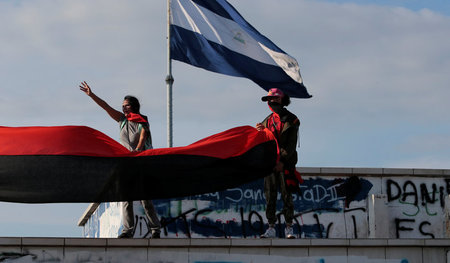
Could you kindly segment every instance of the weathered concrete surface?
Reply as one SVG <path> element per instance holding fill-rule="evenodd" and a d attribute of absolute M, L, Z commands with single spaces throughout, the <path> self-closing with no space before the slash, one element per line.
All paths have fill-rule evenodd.
<path fill-rule="evenodd" d="M 208 238 L 188 239 L 180 238 L 154 239 L 78 238 L 29 238 L 5 237 L 0 239 L 0 262 L 150 262 L 155 263 L 168 262 L 179 263 L 222 262 L 295 263 L 325 263 L 329 262 L 338 263 L 359 263 L 363 262 L 376 263 L 448 263 L 448 255 L 450 248 L 450 239 L 297 239 L 293 240 L 281 239 L 237 239 Z"/>

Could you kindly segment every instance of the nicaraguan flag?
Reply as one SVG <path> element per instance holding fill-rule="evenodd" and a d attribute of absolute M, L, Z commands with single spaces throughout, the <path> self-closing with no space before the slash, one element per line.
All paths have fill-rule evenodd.
<path fill-rule="evenodd" d="M 249 78 L 267 91 L 271 88 L 279 88 L 292 97 L 299 98 L 307 98 L 311 97 L 304 86 L 297 61 L 278 47 L 254 28 L 225 0 L 171 0 L 170 7 L 171 13 L 170 18 L 171 42 L 170 46 L 171 58 L 211 71 L 234 76 Z"/>

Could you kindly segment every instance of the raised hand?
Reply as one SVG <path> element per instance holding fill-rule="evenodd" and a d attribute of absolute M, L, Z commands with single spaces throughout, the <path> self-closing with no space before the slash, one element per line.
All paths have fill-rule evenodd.
<path fill-rule="evenodd" d="M 89 86 L 85 80 L 84 82 L 82 82 L 80 86 L 79 85 L 81 92 L 82 90 L 85 94 L 86 92 L 86 95 L 91 96 L 92 92 L 90 87 Z"/>

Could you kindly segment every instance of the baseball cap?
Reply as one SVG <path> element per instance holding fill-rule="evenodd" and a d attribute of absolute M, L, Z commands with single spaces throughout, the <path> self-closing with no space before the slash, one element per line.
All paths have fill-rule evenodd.
<path fill-rule="evenodd" d="M 280 89 L 276 88 L 271 88 L 268 93 L 267 96 L 264 96 L 260 99 L 263 101 L 268 101 L 270 97 L 284 97 L 284 94 Z"/>

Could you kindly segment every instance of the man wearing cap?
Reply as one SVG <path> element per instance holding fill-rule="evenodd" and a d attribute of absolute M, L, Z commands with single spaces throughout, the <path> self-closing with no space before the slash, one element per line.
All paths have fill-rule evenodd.
<path fill-rule="evenodd" d="M 295 173 L 295 166 L 297 162 L 297 153 L 296 148 L 300 123 L 299 119 L 285 108 L 290 104 L 290 97 L 281 90 L 276 88 L 271 88 L 267 95 L 261 98 L 262 101 L 267 101 L 269 107 L 272 113 L 265 118 L 263 122 L 256 125 L 257 130 L 269 129 L 275 136 L 277 140 L 280 152 L 280 158 L 274 169 L 273 173 L 264 179 L 264 191 L 267 205 L 266 210 L 266 215 L 269 225 L 269 227 L 265 233 L 261 235 L 261 238 L 274 238 L 277 236 L 275 228 L 276 219 L 276 204 L 279 187 L 284 205 L 282 212 L 286 221 L 285 237 L 291 239 L 295 238 L 293 231 L 292 225 L 294 214 L 294 208 L 292 194 L 293 189 L 297 189 L 299 180 L 296 180 Z"/>

